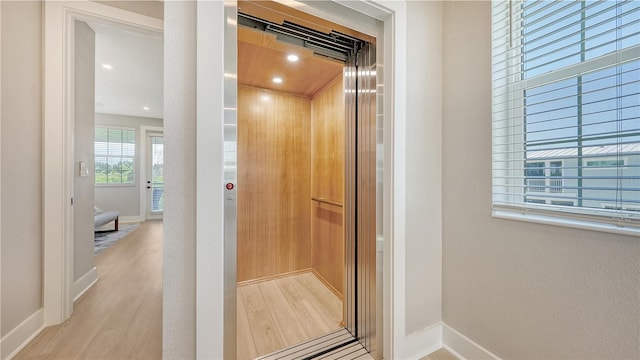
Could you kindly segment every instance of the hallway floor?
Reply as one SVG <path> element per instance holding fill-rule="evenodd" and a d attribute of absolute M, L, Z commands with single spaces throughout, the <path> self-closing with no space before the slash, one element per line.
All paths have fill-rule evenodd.
<path fill-rule="evenodd" d="M 162 359 L 162 221 L 147 221 L 133 232 L 95 258 L 99 281 L 76 302 L 73 316 L 63 324 L 46 328 L 13 359 L 18 360 L 93 359 Z M 339 328 L 342 317 L 342 301 L 322 284 L 311 272 L 238 287 L 238 360 L 249 360 L 318 336 Z M 425 358 L 431 360 L 454 360 L 453 356 L 441 350 Z"/>
<path fill-rule="evenodd" d="M 147 221 L 142 224 L 132 233 L 115 244 L 95 258 L 99 281 L 76 302 L 72 317 L 61 325 L 48 327 L 15 357 L 16 360 L 35 359 L 162 359 L 162 231 L 163 225 L 161 221 Z"/>

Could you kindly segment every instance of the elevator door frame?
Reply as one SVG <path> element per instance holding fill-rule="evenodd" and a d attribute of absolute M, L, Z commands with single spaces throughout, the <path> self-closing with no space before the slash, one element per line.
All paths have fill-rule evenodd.
<path fill-rule="evenodd" d="M 402 100 L 402 96 L 396 97 L 393 79 L 398 71 L 400 80 L 407 77 L 403 69 L 394 65 L 395 41 L 404 46 L 404 30 L 399 30 L 402 35 L 398 35 L 395 20 L 397 11 L 402 19 L 407 15 L 404 4 L 365 2 L 356 4 L 348 1 L 307 2 L 302 0 L 296 8 L 337 23 L 352 27 L 378 38 L 378 64 L 387 64 L 390 70 L 385 76 L 386 89 L 384 97 L 378 97 L 378 101 L 384 104 L 384 115 L 378 119 L 384 126 L 383 142 L 378 143 L 378 149 L 384 149 L 384 167 L 379 173 L 383 179 L 381 197 L 384 201 L 384 215 L 381 219 L 384 224 L 383 242 L 377 245 L 384 248 L 384 281 L 383 308 L 378 310 L 380 319 L 384 313 L 385 325 L 383 335 L 385 358 L 393 354 L 394 334 L 403 335 L 393 321 L 392 312 L 397 314 L 392 301 L 399 289 L 392 288 L 394 266 L 391 239 L 392 233 L 397 232 L 392 226 L 393 161 L 394 115 L 402 120 L 404 113 L 394 109 L 394 98 Z M 236 297 L 236 268 L 235 189 L 227 189 L 222 197 L 225 213 L 235 215 L 231 223 L 228 216 L 224 216 L 224 252 L 214 257 L 224 262 L 221 273 L 211 265 L 211 257 L 204 258 L 205 253 L 198 251 L 197 264 L 197 285 L 198 289 L 196 301 L 196 350 L 198 357 L 223 353 L 225 358 L 234 358 L 236 349 L 236 321 L 235 317 Z M 199 81 L 198 102 L 198 129 L 215 130 L 211 127 L 210 118 L 216 113 L 217 105 L 205 102 L 215 93 L 223 95 L 224 116 L 221 127 L 227 137 L 231 132 L 233 140 L 235 146 L 236 106 L 236 64 L 235 49 L 237 38 L 236 30 L 237 22 L 236 14 L 237 8 L 235 1 L 224 3 L 224 11 L 212 3 L 198 3 L 198 44 L 205 45 L 198 48 L 198 74 L 203 73 L 207 79 L 203 79 L 198 75 Z M 198 248 L 208 249 L 220 246 L 206 241 L 205 233 L 211 233 L 199 225 L 197 230 Z M 368 18 L 370 23 L 354 21 L 339 10 L 341 4 L 355 8 L 359 18 Z M 205 209 L 199 200 L 197 208 L 198 220 L 216 218 L 217 210 Z M 225 172 L 224 183 L 235 184 L 235 163 L 230 166 L 225 162 Z M 217 64 L 217 69 L 223 70 L 225 86 L 221 89 L 214 83 L 216 68 L 211 68 L 210 64 Z M 220 45 L 224 45 L 224 62 L 220 60 L 218 49 Z M 223 17 L 224 22 L 216 31 L 215 20 Z M 213 198 L 218 198 L 208 187 L 204 193 Z M 207 136 L 198 130 L 199 139 L 204 140 Z M 200 195 L 201 177 L 199 173 L 197 184 Z M 214 36 L 215 32 L 224 29 L 224 35 Z M 223 318 L 215 317 L 216 313 L 224 314 Z M 225 291 L 219 292 L 217 286 L 221 286 Z M 213 283 L 207 273 L 214 276 Z M 382 280 L 382 274 L 378 275 L 378 282 Z M 215 143 L 212 147 L 204 146 L 214 151 Z M 374 27 L 370 21 L 377 22 Z M 379 204 L 378 211 L 383 210 Z M 401 87 L 399 93 L 404 93 Z"/>
<path fill-rule="evenodd" d="M 383 71 L 377 68 L 378 63 L 376 45 L 363 41 L 356 44 L 344 66 L 343 94 L 345 102 L 345 144 L 344 221 L 343 225 L 345 250 L 343 299 L 344 326 L 354 337 L 343 346 L 357 340 L 376 359 L 382 359 L 382 320 L 382 313 L 377 313 L 376 305 L 383 301 L 377 291 L 381 284 L 376 284 L 376 277 L 383 272 L 377 266 L 376 242 L 378 238 L 382 238 L 382 232 L 378 233 L 376 224 L 382 211 L 382 194 L 377 194 L 377 174 L 382 172 L 382 155 L 377 153 L 378 137 L 378 113 L 383 107 L 376 106 L 378 99 L 378 80 L 376 73 Z M 234 247 L 237 252 L 238 223 L 237 219 L 237 170 L 240 164 L 237 155 L 237 126 L 239 105 L 237 101 L 237 89 L 238 83 L 226 85 L 225 108 L 235 108 L 235 114 L 225 119 L 225 125 L 232 127 L 235 131 L 225 129 L 225 159 L 235 157 L 235 168 L 225 168 L 225 182 L 236 185 L 231 189 L 227 188 L 225 200 L 225 229 L 233 229 L 232 233 L 225 230 L 228 241 L 235 241 Z M 235 68 L 230 67 L 225 69 L 225 73 L 236 72 L 238 60 L 236 51 Z M 228 37 L 225 41 L 226 46 L 233 41 L 237 44 L 237 38 Z M 235 93 L 235 103 L 227 100 Z M 227 17 L 232 17 L 231 10 L 227 8 Z M 231 142 L 235 142 L 235 146 L 228 146 Z"/>

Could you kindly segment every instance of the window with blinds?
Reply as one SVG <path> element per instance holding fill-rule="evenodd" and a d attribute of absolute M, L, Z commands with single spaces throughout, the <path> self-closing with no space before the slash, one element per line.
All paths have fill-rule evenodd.
<path fill-rule="evenodd" d="M 536 219 L 635 232 L 640 232 L 640 1 L 494 1 L 492 5 L 493 155 L 493 206 L 495 215 Z"/>
<path fill-rule="evenodd" d="M 135 156 L 135 130 L 118 128 L 96 127 L 95 130 L 94 151 L 95 155 L 95 184 L 134 184 Z"/>

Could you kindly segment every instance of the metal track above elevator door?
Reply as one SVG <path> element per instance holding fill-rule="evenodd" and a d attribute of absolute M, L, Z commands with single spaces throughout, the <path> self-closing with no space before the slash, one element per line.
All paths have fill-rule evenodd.
<path fill-rule="evenodd" d="M 350 57 L 352 53 L 363 41 L 335 31 L 327 34 L 299 25 L 290 22 L 285 20 L 281 25 L 246 14 L 238 13 L 238 24 L 269 33 L 274 34 L 278 40 L 310 49 L 314 51 L 314 54 L 323 56 L 344 62 Z"/>

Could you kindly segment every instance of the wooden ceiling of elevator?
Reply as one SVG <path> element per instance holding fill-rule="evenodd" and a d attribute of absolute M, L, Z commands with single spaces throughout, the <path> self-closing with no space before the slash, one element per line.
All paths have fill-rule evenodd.
<path fill-rule="evenodd" d="M 342 72 L 344 64 L 336 61 L 314 56 L 312 50 L 277 41 L 274 35 L 251 29 L 238 27 L 238 84 L 281 91 L 311 97 Z M 298 62 L 289 62 L 286 56 L 290 54 L 295 54 L 299 56 Z M 275 76 L 283 79 L 282 83 L 278 84 L 271 81 Z"/>
<path fill-rule="evenodd" d="M 342 72 L 344 64 L 340 62 L 316 55 L 309 49 L 276 40 L 274 35 L 242 26 L 238 26 L 238 84 L 281 91 L 311 97 Z M 374 41 L 369 36 L 302 12 L 274 1 L 256 1 L 238 0 L 238 11 L 272 22 L 281 24 L 286 20 L 325 33 L 329 33 L 333 30 L 368 41 Z M 286 56 L 290 54 L 295 54 L 299 56 L 298 62 L 289 62 Z M 284 81 L 278 85 L 272 81 L 274 77 L 281 77 Z"/>

